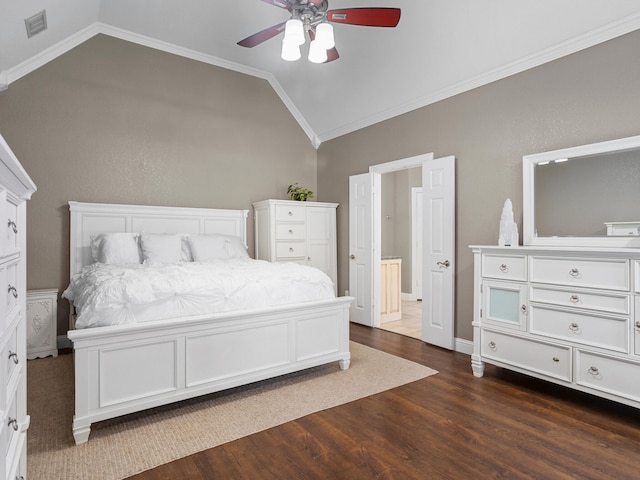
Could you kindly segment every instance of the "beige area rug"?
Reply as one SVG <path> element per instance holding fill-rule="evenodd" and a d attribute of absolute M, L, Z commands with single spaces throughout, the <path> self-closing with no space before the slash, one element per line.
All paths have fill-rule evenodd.
<path fill-rule="evenodd" d="M 296 419 L 306 415 L 378 393 L 435 374 L 435 370 L 359 344 L 351 342 L 352 365 L 347 371 L 340 371 L 337 362 L 277 378 L 101 422 L 93 425 L 88 443 L 75 447 L 72 435 L 72 424 L 74 397 L 72 355 L 28 361 L 28 412 L 32 418 L 28 434 L 28 479 L 33 480 L 75 479 L 88 480 L 118 480 L 174 460 Z"/>

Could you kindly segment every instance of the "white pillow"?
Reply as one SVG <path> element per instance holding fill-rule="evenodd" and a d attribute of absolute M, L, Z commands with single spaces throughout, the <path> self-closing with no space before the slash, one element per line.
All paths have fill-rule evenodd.
<path fill-rule="evenodd" d="M 246 247 L 243 242 L 241 238 L 237 236 L 227 235 L 222 235 L 227 241 L 227 252 L 231 258 L 250 258 Z"/>
<path fill-rule="evenodd" d="M 227 243 L 227 240 L 221 236 L 211 235 L 199 235 L 194 236 L 189 236 L 188 239 L 193 260 L 199 262 L 204 262 L 216 259 L 226 259 L 230 258 L 226 247 Z"/>
<path fill-rule="evenodd" d="M 179 234 L 149 234 L 141 233 L 140 240 L 144 262 L 147 264 L 168 264 L 179 263 L 182 259 L 182 236 Z"/>
<path fill-rule="evenodd" d="M 142 262 L 138 239 L 138 235 L 134 233 L 104 233 L 91 236 L 90 239 L 91 252 L 94 260 L 99 263 L 120 265 L 121 264 L 139 264 Z"/>

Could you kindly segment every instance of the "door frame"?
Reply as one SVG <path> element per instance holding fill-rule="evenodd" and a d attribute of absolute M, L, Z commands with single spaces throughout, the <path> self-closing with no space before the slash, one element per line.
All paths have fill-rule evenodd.
<path fill-rule="evenodd" d="M 428 153 L 371 166 L 368 171 L 374 176 L 373 187 L 373 209 L 372 213 L 373 217 L 373 247 L 372 286 L 375 293 L 372 312 L 373 320 L 373 327 L 380 327 L 380 285 L 381 269 L 380 265 L 381 261 L 381 217 L 382 206 L 381 199 L 381 175 L 385 173 L 389 173 L 417 167 L 424 167 L 426 163 L 434 159 L 434 153 Z M 422 272 L 424 277 L 425 271 L 425 263 L 423 258 Z"/>
<path fill-rule="evenodd" d="M 411 233 L 412 249 L 412 276 L 411 280 L 412 284 L 412 290 L 410 296 L 410 301 L 422 300 L 423 293 L 422 284 L 422 267 L 424 262 L 423 253 L 418 247 L 417 243 L 420 239 L 420 247 L 423 247 L 421 237 L 418 233 L 422 234 L 423 228 L 423 214 L 424 202 L 422 194 L 422 186 L 420 187 L 411 187 L 411 209 L 412 229 Z M 419 205 L 418 199 L 422 204 L 419 215 L 417 209 Z"/>

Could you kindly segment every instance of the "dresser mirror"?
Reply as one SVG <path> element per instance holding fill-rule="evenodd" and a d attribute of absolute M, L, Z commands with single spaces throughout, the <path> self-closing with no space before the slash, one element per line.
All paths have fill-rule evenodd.
<path fill-rule="evenodd" d="M 523 156 L 523 245 L 624 247 L 640 247 L 640 135 L 621 139 Z"/>

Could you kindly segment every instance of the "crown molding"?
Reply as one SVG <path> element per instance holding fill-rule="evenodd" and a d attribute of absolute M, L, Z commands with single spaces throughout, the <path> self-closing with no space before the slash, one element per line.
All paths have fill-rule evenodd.
<path fill-rule="evenodd" d="M 465 92 L 566 56 L 640 29 L 640 12 L 626 17 L 570 39 L 554 46 L 487 72 L 467 80 L 440 90 L 428 95 L 383 111 L 360 120 L 328 131 L 319 136 L 320 142 L 324 142 L 426 106 Z"/>
<path fill-rule="evenodd" d="M 220 67 L 266 80 L 270 85 L 308 137 L 315 148 L 319 147 L 318 137 L 274 76 L 270 73 L 216 57 L 185 48 L 99 22 L 95 22 L 91 25 L 70 36 L 18 65 L 8 70 L 0 72 L 0 90 L 6 89 L 8 85 L 72 49 L 98 34 L 103 34 L 133 43 L 212 65 Z"/>

